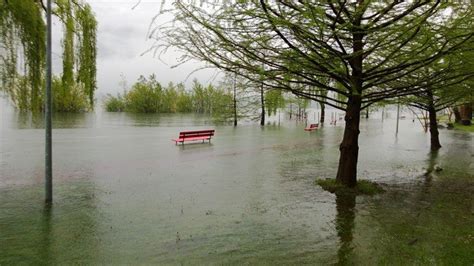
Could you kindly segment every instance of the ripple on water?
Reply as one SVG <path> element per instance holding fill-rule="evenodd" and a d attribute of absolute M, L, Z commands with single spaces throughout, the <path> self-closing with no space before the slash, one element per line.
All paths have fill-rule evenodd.
<path fill-rule="evenodd" d="M 210 124 L 206 119 L 183 115 L 149 116 L 101 113 L 74 117 L 56 117 L 56 124 L 63 128 L 54 130 L 55 201 L 51 209 L 43 209 L 43 132 L 24 122 L 19 127 L 14 117 L 7 121 L 8 128 L 2 128 L 0 154 L 0 264 L 84 263 L 89 264 L 157 263 L 164 264 L 258 264 L 263 262 L 281 264 L 331 264 L 335 263 L 378 264 L 417 263 L 472 264 L 473 185 L 474 171 L 472 164 L 472 134 L 443 130 L 440 135 L 444 146 L 436 156 L 430 155 L 426 135 L 409 121 L 401 121 L 399 139 L 394 138 L 392 120 L 363 120 L 360 141 L 359 177 L 382 183 L 388 192 L 372 197 L 339 197 L 324 191 L 313 183 L 316 178 L 333 178 L 337 169 L 339 141 L 342 135 L 342 127 L 326 126 L 314 133 L 303 132 L 304 125 L 292 121 L 263 129 L 259 126 L 247 125 L 236 127 Z M 176 146 L 170 140 L 182 129 L 216 128 L 216 135 L 211 144 Z M 444 169 L 440 172 L 433 171 L 435 164 Z"/>

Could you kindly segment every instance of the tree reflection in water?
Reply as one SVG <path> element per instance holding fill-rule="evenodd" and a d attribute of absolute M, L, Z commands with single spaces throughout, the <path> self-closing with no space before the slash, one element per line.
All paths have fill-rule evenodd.
<path fill-rule="evenodd" d="M 41 249 L 38 253 L 40 257 L 40 261 L 45 264 L 52 264 L 53 262 L 51 259 L 51 227 L 53 207 L 51 205 L 47 204 L 44 207 L 42 215 L 41 226 L 41 239 L 42 237 L 40 248 Z"/>
<path fill-rule="evenodd" d="M 336 226 L 337 234 L 339 238 L 340 242 L 340 246 L 338 252 L 338 264 L 342 265 L 347 264 L 352 256 L 353 244 L 352 246 L 354 224 L 355 220 L 356 193 L 336 193 L 336 208 L 337 212 L 336 217 Z"/>

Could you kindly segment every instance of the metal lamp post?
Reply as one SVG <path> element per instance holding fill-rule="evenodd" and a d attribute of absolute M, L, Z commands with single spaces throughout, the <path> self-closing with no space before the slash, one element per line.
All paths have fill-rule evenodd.
<path fill-rule="evenodd" d="M 46 86 L 45 109 L 45 203 L 50 204 L 52 203 L 53 196 L 52 187 L 52 117 L 52 105 L 51 82 L 52 71 L 51 56 L 51 13 L 51 0 L 47 0 L 46 21 L 47 19 L 47 33 L 46 56 Z"/>

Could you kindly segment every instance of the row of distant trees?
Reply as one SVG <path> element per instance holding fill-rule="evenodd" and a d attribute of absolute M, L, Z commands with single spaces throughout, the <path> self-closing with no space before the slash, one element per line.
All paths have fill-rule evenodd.
<path fill-rule="evenodd" d="M 207 114 L 215 116 L 224 116 L 231 113 L 232 101 L 232 94 L 227 90 L 215 87 L 211 84 L 204 86 L 195 79 L 191 90 L 186 90 L 183 83 L 175 84 L 171 82 L 166 86 L 162 86 L 157 80 L 155 75 L 152 75 L 147 78 L 142 76 L 132 86 L 129 90 L 123 87 L 123 93 L 119 93 L 115 96 L 109 94 L 105 100 L 104 105 L 106 111 L 113 112 L 154 113 L 192 113 Z"/>
<path fill-rule="evenodd" d="M 266 116 L 276 114 L 278 108 L 283 108 L 287 103 L 294 104 L 302 111 L 308 104 L 308 99 L 300 99 L 290 95 L 284 96 L 280 90 L 265 90 L 250 82 L 227 75 L 216 85 L 211 84 L 203 85 L 197 80 L 193 81 L 191 88 L 187 89 L 183 83 L 175 84 L 171 82 L 166 86 L 161 85 L 154 74 L 147 77 L 142 76 L 128 89 L 123 76 L 120 84 L 124 92 L 114 95 L 108 94 L 104 101 L 104 107 L 107 112 L 158 113 L 192 113 L 205 114 L 211 116 L 216 120 L 224 122 L 232 122 L 236 125 L 238 120 L 244 119 L 251 120 L 258 120 L 264 125 Z"/>

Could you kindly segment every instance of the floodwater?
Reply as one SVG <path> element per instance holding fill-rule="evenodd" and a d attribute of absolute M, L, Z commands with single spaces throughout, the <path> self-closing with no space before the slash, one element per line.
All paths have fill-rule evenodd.
<path fill-rule="evenodd" d="M 359 177 L 379 182 L 388 191 L 376 196 L 334 196 L 315 185 L 316 178 L 333 178 L 336 174 L 338 147 L 343 131 L 342 122 L 336 126 L 328 125 L 312 133 L 303 131 L 304 123 L 273 118 L 270 125 L 263 127 L 249 123 L 236 127 L 213 124 L 208 118 L 191 115 L 136 115 L 100 112 L 74 115 L 56 115 L 53 122 L 54 182 L 54 204 L 50 209 L 43 206 L 44 150 L 44 132 L 41 118 L 22 115 L 2 106 L 0 119 L 0 264 L 219 264 L 445 264 L 472 265 L 474 261 L 474 157 L 473 144 L 474 134 L 442 129 L 440 135 L 443 147 L 437 154 L 429 154 L 429 136 L 411 119 L 401 120 L 399 135 L 395 136 L 395 120 L 387 118 L 382 122 L 378 113 L 368 120 L 362 119 L 360 140 Z M 216 134 L 211 143 L 176 146 L 172 140 L 180 130 L 215 128 Z"/>

